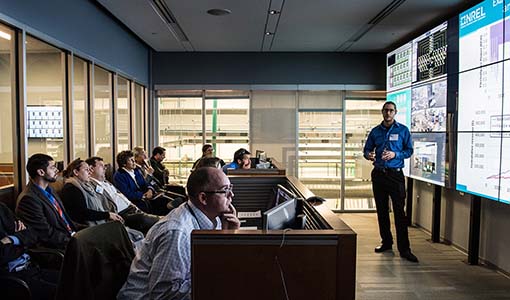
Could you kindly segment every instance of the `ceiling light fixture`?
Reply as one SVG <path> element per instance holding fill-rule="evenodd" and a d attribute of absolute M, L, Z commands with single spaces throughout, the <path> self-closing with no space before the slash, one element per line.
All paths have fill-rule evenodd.
<path fill-rule="evenodd" d="M 7 40 L 11 40 L 11 35 L 7 33 L 0 30 L 0 38 L 6 39 Z"/>
<path fill-rule="evenodd" d="M 215 16 L 220 16 L 227 15 L 232 13 L 232 11 L 228 9 L 218 8 L 213 8 L 215 9 L 210 9 L 206 12 L 209 14 Z"/>

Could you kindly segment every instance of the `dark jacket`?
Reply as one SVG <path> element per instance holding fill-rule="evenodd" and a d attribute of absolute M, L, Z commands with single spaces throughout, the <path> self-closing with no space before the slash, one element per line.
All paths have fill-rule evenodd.
<path fill-rule="evenodd" d="M 72 219 L 82 224 L 86 224 L 91 221 L 109 220 L 109 212 L 90 209 L 87 207 L 87 203 L 83 192 L 71 183 L 66 183 L 62 190 L 62 200 Z"/>
<path fill-rule="evenodd" d="M 56 299 L 71 299 L 76 300 L 85 299 L 89 300 L 98 299 L 115 299 L 117 293 L 126 280 L 130 267 L 131 262 L 134 257 L 134 252 L 126 230 L 120 222 L 109 222 L 107 223 L 90 227 L 79 232 L 71 239 L 67 247 L 64 257 L 64 261 L 58 286 Z"/>
<path fill-rule="evenodd" d="M 11 243 L 7 244 L 0 243 L 0 268 L 3 269 L 4 265 L 11 261 L 15 260 L 17 258 L 25 252 L 26 248 L 35 245 L 36 241 L 36 237 L 28 228 L 15 233 L 16 219 L 14 215 L 6 205 L 0 202 L 0 239 L 1 239 L 7 236 L 14 236 L 19 239 L 21 245 L 15 245 Z"/>
<path fill-rule="evenodd" d="M 150 161 L 151 166 L 154 170 L 153 176 L 161 183 L 164 184 L 162 185 L 168 184 L 168 171 L 164 165 L 163 164 L 152 157 L 151 156 Z"/>
<path fill-rule="evenodd" d="M 149 189 L 149 185 L 148 185 L 139 169 L 134 169 L 135 177 L 137 184 L 134 182 L 130 174 L 124 169 L 120 168 L 114 175 L 114 184 L 120 192 L 126 196 L 130 201 L 143 210 L 144 210 L 145 206 L 142 200 L 144 193 Z"/>
<path fill-rule="evenodd" d="M 37 237 L 41 245 L 50 248 L 64 249 L 71 236 L 67 228 L 65 221 L 61 218 L 56 209 L 40 188 L 30 181 L 24 190 L 18 197 L 17 201 L 16 214 L 24 223 L 28 227 L 32 230 Z M 52 193 L 58 203 L 63 211 L 63 214 L 66 218 L 72 231 L 76 231 L 76 227 L 72 220 L 67 213 L 58 195 Z"/>

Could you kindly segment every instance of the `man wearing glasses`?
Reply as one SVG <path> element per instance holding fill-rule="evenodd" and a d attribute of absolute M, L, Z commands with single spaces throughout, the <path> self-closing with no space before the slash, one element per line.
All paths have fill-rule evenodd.
<path fill-rule="evenodd" d="M 191 293 L 191 234 L 192 230 L 237 229 L 241 226 L 236 216 L 236 210 L 231 204 L 233 195 L 232 186 L 228 178 L 221 170 L 208 167 L 196 169 L 189 177 L 187 183 L 187 191 L 189 199 L 186 203 L 173 210 L 159 222 L 152 227 L 143 242 L 133 262 L 126 282 L 118 294 L 117 299 L 190 299 Z"/>
<path fill-rule="evenodd" d="M 404 125 L 399 123 L 394 120 L 397 109 L 395 102 L 388 101 L 383 106 L 382 110 L 383 122 L 371 130 L 364 147 L 364 157 L 368 160 L 373 161 L 374 168 L 372 171 L 372 182 L 373 192 L 376 204 L 379 230 L 382 241 L 381 245 L 375 248 L 375 252 L 379 253 L 392 249 L 393 239 L 390 229 L 389 206 L 389 196 L 391 197 L 397 236 L 397 245 L 401 257 L 412 262 L 418 262 L 417 257 L 411 252 L 407 229 L 408 221 L 404 211 L 405 199 L 406 196 L 404 176 L 402 170 L 404 166 L 404 159 L 409 158 L 413 152 L 412 140 L 408 128 Z"/>

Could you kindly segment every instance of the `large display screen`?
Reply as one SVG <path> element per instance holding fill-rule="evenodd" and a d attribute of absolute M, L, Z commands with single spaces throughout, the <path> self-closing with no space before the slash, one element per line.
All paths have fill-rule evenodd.
<path fill-rule="evenodd" d="M 28 128 L 28 138 L 63 138 L 63 122 L 62 107 L 56 106 L 27 106 Z"/>
<path fill-rule="evenodd" d="M 503 4 L 504 0 L 487 0 L 467 10 L 459 15 L 459 72 L 497 62 L 509 57 L 510 45 L 508 18 L 508 12 L 505 19 L 505 5 L 507 6 L 506 11 L 509 12 L 510 3 Z"/>
<path fill-rule="evenodd" d="M 445 168 L 447 101 L 447 21 L 438 26 L 391 52 L 387 56 L 387 100 L 397 103 L 398 112 L 395 118 L 397 122 L 404 124 L 410 129 L 413 141 L 414 153 L 405 163 L 404 174 L 413 178 L 445 186 Z"/>
<path fill-rule="evenodd" d="M 510 73 L 510 27 L 509 22 L 510 2 L 499 0 L 487 0 L 459 14 L 459 78 L 458 114 L 457 157 L 457 179 L 456 186 L 457 190 L 481 196 L 490 199 L 510 203 L 510 156 L 507 152 L 510 146 Z"/>

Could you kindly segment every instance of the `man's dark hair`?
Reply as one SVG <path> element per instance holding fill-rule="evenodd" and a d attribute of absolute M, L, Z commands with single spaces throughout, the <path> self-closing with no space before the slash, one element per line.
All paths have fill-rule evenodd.
<path fill-rule="evenodd" d="M 162 155 L 166 150 L 165 149 L 165 148 L 158 146 L 157 146 L 153 149 L 152 154 L 152 156 L 154 156 L 158 154 Z"/>
<path fill-rule="evenodd" d="M 202 152 L 203 154 L 208 150 L 206 149 L 212 148 L 214 147 L 210 144 L 204 144 L 202 148 Z"/>
<path fill-rule="evenodd" d="M 206 167 L 195 169 L 188 178 L 186 187 L 187 193 L 190 198 L 195 198 L 202 191 L 206 190 L 210 186 L 211 182 L 211 175 L 210 177 L 211 170 L 213 170 L 216 168 Z"/>
<path fill-rule="evenodd" d="M 221 167 L 221 159 L 217 157 L 204 157 L 199 160 L 196 165 L 195 168 L 196 169 L 204 167 L 208 167 L 217 168 Z"/>
<path fill-rule="evenodd" d="M 91 157 L 85 160 L 86 163 L 90 166 L 94 167 L 96 166 L 96 162 L 99 161 L 104 161 L 103 158 L 96 156 L 92 156 L 94 157 Z"/>
<path fill-rule="evenodd" d="M 384 109 L 385 106 L 389 104 L 392 104 L 393 105 L 395 110 L 397 110 L 397 105 L 392 101 L 386 101 L 383 105 L 382 109 Z"/>
<path fill-rule="evenodd" d="M 237 160 L 242 160 L 245 154 L 246 154 L 250 155 L 251 153 L 247 150 L 243 148 L 239 148 L 234 154 L 234 162 L 237 162 Z"/>
<path fill-rule="evenodd" d="M 73 171 L 79 169 L 81 165 L 84 161 L 79 158 L 76 159 L 68 164 L 67 168 L 63 171 L 63 175 L 65 178 L 69 178 L 74 176 L 74 175 Z"/>
<path fill-rule="evenodd" d="M 28 173 L 31 179 L 38 177 L 37 170 L 42 169 L 46 171 L 47 167 L 49 166 L 49 162 L 55 160 L 50 156 L 45 154 L 39 153 L 33 155 L 28 159 L 26 167 Z"/>
<path fill-rule="evenodd" d="M 130 160 L 128 159 L 134 156 L 133 152 L 129 150 L 126 150 L 119 152 L 116 158 L 117 163 L 119 166 L 119 168 L 121 168 L 127 165 L 127 161 Z"/>

